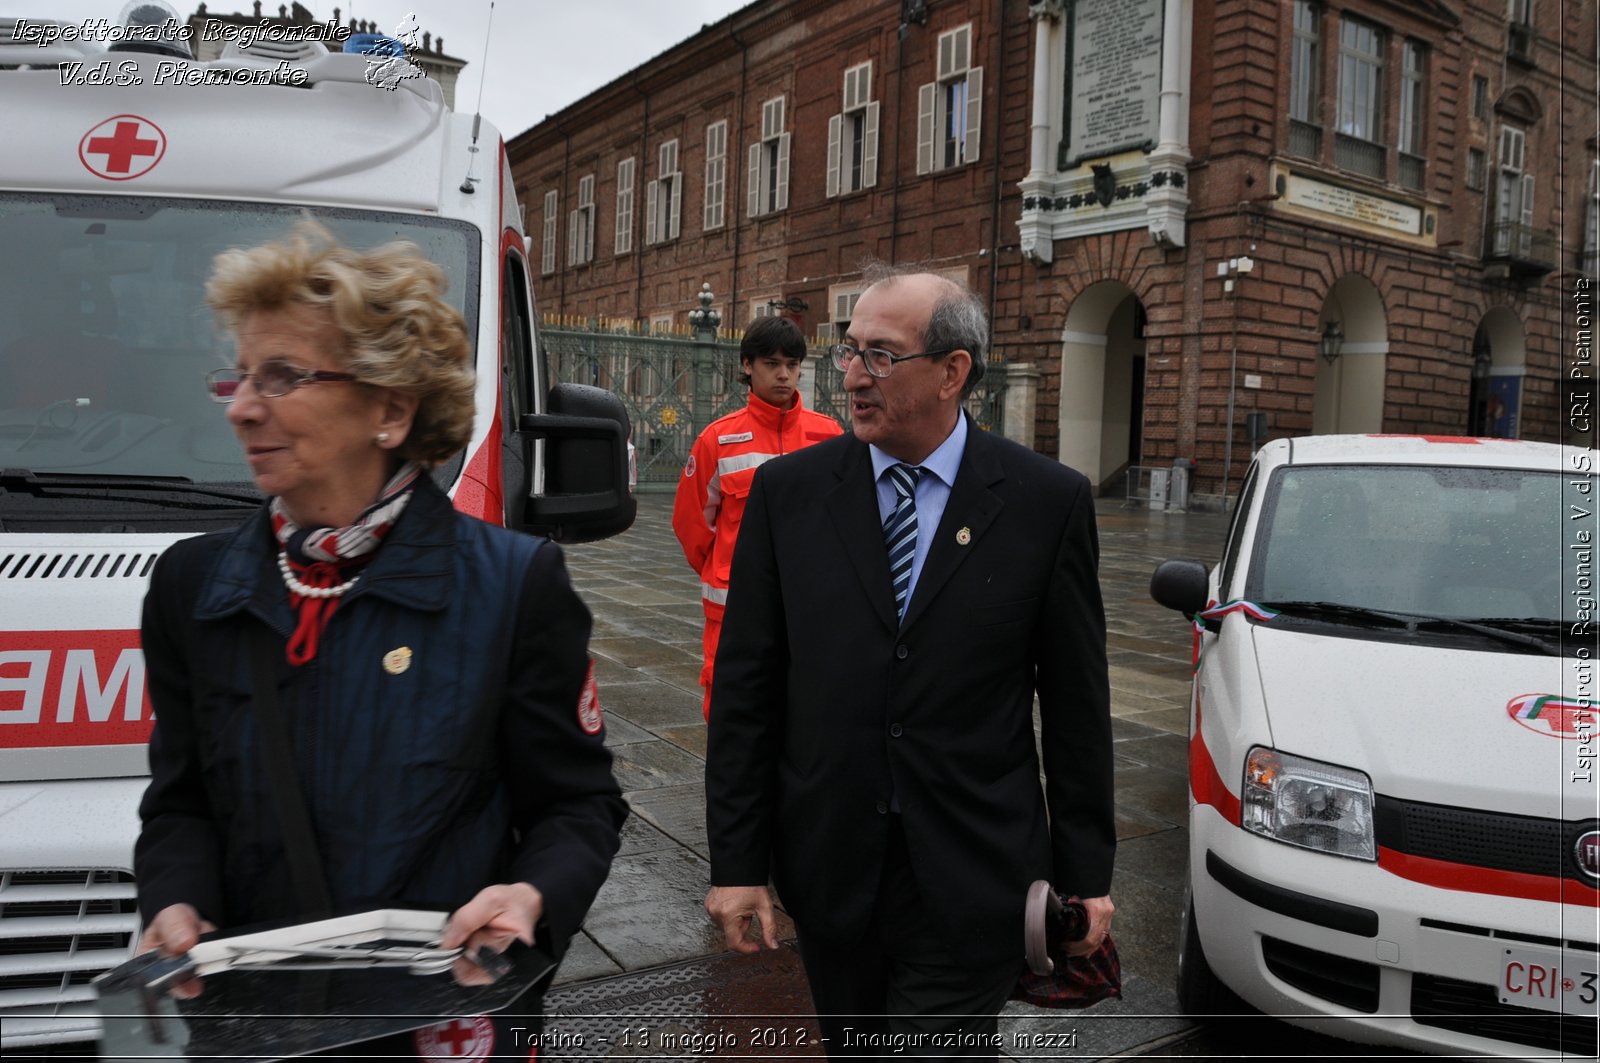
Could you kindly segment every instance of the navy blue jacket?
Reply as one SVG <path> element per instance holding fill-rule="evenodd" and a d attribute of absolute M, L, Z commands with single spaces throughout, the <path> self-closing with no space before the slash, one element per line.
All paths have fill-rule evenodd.
<path fill-rule="evenodd" d="M 385 907 L 453 909 L 496 882 L 528 881 L 544 894 L 543 943 L 559 955 L 579 926 L 609 870 L 626 812 L 597 720 L 584 727 L 577 708 L 588 669 L 589 613 L 569 583 L 558 546 L 456 513 L 439 487 L 424 476 L 398 522 L 329 621 L 314 660 L 298 669 L 279 658 L 280 699 L 333 903 L 340 912 Z M 140 910 L 147 921 L 170 904 L 188 902 L 221 928 L 303 916 L 295 903 L 252 710 L 251 637 L 265 623 L 284 641 L 294 625 L 265 508 L 239 529 L 181 541 L 160 557 L 144 607 L 142 633 L 150 695 L 157 719 L 150 746 L 152 780 L 139 809 L 143 824 L 135 854 Z M 383 666 L 386 653 L 409 648 L 409 667 L 395 674 Z"/>

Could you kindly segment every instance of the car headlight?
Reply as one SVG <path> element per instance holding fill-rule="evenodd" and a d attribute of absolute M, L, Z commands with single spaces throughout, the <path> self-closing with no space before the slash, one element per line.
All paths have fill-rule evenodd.
<path fill-rule="evenodd" d="M 1369 778 L 1362 772 L 1257 746 L 1250 750 L 1245 763 L 1241 819 L 1244 828 L 1283 843 L 1369 861 L 1376 859 L 1372 790 Z"/>

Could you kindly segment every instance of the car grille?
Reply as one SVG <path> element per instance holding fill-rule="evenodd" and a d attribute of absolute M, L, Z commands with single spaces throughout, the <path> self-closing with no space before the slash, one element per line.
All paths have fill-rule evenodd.
<path fill-rule="evenodd" d="M 1419 1024 L 1580 1057 L 1594 1057 L 1597 1045 L 1596 1025 L 1592 1017 L 1562 1015 L 1500 1003 L 1493 986 L 1467 982 L 1435 975 L 1415 974 L 1412 979 L 1411 1004 L 1412 1018 Z"/>
<path fill-rule="evenodd" d="M 92 979 L 128 958 L 138 923 L 133 874 L 124 871 L 85 869 L 41 871 L 0 871 L 0 1023 L 10 1035 L 25 1025 L 21 1020 L 84 1015 L 94 999 Z"/>
<path fill-rule="evenodd" d="M 1302 991 L 1350 1009 L 1370 1014 L 1378 1011 L 1380 974 L 1377 965 L 1348 959 L 1264 936 L 1262 940 L 1263 957 L 1269 971 L 1284 982 Z"/>
<path fill-rule="evenodd" d="M 1595 821 L 1567 821 L 1497 813 L 1377 796 L 1374 815 L 1377 844 L 1408 855 L 1506 871 L 1569 879 L 1594 885 L 1579 873 L 1571 856 L 1578 835 L 1596 826 Z"/>

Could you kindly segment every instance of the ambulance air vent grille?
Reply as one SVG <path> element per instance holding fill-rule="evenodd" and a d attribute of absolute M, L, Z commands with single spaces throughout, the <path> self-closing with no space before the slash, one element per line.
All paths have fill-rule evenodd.
<path fill-rule="evenodd" d="M 95 579 L 146 579 L 160 554 L 156 551 L 98 550 L 79 550 L 75 551 L 22 551 L 11 553 L 0 553 L 0 580 Z"/>

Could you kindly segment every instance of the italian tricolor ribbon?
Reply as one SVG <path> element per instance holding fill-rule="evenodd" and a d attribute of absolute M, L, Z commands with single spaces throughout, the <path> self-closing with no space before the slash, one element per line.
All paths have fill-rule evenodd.
<path fill-rule="evenodd" d="M 1193 639 L 1192 666 L 1197 671 L 1202 653 L 1202 636 L 1205 630 L 1205 620 L 1220 620 L 1231 614 L 1240 613 L 1256 622 L 1268 622 L 1277 617 L 1277 612 L 1243 599 L 1237 599 L 1226 603 L 1211 603 L 1204 609 L 1196 614 L 1193 623 L 1194 634 Z"/>

